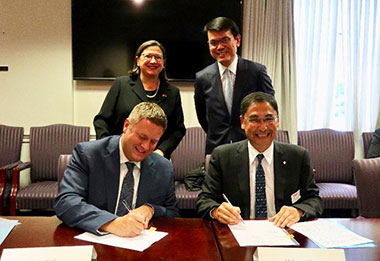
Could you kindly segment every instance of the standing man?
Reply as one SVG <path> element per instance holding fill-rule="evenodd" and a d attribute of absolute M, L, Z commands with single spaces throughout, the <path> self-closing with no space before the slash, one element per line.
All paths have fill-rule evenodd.
<path fill-rule="evenodd" d="M 290 144 L 281 143 L 274 141 L 279 123 L 278 106 L 273 96 L 262 92 L 256 92 L 246 96 L 241 103 L 241 114 L 240 119 L 241 127 L 245 132 L 248 139 L 238 142 L 217 147 L 212 153 L 208 172 L 202 187 L 203 191 L 198 195 L 197 208 L 199 215 L 204 218 L 215 219 L 222 223 L 229 224 L 236 224 L 240 222 L 240 218 L 268 218 L 276 225 L 281 227 L 290 226 L 296 222 L 318 216 L 322 214 L 323 209 L 318 187 L 316 185 L 310 164 L 309 153 L 302 147 Z M 232 205 L 226 203 L 223 194 L 229 199 Z"/>
<path fill-rule="evenodd" d="M 167 125 L 167 121 L 164 111 L 155 103 L 144 102 L 135 106 L 124 124 L 123 135 L 111 136 L 98 140 L 78 144 L 73 151 L 72 158 L 65 171 L 55 203 L 55 210 L 58 217 L 70 227 L 76 227 L 96 234 L 111 233 L 116 235 L 129 237 L 138 235 L 147 227 L 151 217 L 175 217 L 180 215 L 177 206 L 177 200 L 174 193 L 173 172 L 172 163 L 156 153 L 152 153 Z"/>
<path fill-rule="evenodd" d="M 206 150 L 206 154 L 210 154 L 215 147 L 219 145 L 242 140 L 246 137 L 240 126 L 239 115 L 239 108 L 241 100 L 248 94 L 256 91 L 260 91 L 268 93 L 274 96 L 274 90 L 272 86 L 271 80 L 266 71 L 265 66 L 239 57 L 236 52 L 241 42 L 241 37 L 238 27 L 235 22 L 228 18 L 224 17 L 219 17 L 212 20 L 204 26 L 204 31 L 207 35 L 210 54 L 217 61 L 196 74 L 194 98 L 198 120 L 203 129 L 207 133 Z"/>

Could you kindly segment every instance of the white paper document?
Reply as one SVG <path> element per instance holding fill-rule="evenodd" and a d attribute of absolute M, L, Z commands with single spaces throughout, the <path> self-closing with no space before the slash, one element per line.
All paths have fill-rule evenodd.
<path fill-rule="evenodd" d="M 8 235 L 17 224 L 19 224 L 18 220 L 10 220 L 2 218 L 0 218 L 0 244 L 2 244 L 2 243 Z"/>
<path fill-rule="evenodd" d="M 274 225 L 273 223 L 266 220 L 244 220 L 244 223 L 240 223 L 236 225 L 228 225 L 231 231 L 241 247 L 248 246 L 294 246 L 299 245 L 286 230 L 280 228 Z"/>
<path fill-rule="evenodd" d="M 143 251 L 154 243 L 160 240 L 169 233 L 156 231 L 144 230 L 141 234 L 135 237 L 121 237 L 111 234 L 106 235 L 102 236 L 98 236 L 88 232 L 86 232 L 74 237 L 74 238 L 86 241 L 102 244 L 123 248 L 134 250 L 142 252 Z"/>
<path fill-rule="evenodd" d="M 294 261 L 345 261 L 345 254 L 343 249 L 323 249 L 301 248 L 294 248 L 268 247 L 258 247 L 255 252 L 253 258 L 254 261 L 285 261 L 289 260 Z"/>
<path fill-rule="evenodd" d="M 47 260 L 62 261 L 87 261 L 96 260 L 97 256 L 95 249 L 91 244 L 87 246 L 73 246 L 51 247 L 43 247 L 21 248 L 16 248 L 4 249 L 1 257 L 1 261 L 43 261 Z"/>
<path fill-rule="evenodd" d="M 325 220 L 314 220 L 316 221 L 299 222 L 291 226 L 292 229 L 304 235 L 319 245 L 326 248 L 343 247 L 351 246 L 368 243 L 372 243 L 373 240 L 363 237 L 347 229 L 341 225 Z"/>

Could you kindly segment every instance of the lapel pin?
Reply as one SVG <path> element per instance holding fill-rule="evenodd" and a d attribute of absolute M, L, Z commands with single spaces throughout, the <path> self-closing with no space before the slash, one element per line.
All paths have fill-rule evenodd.
<path fill-rule="evenodd" d="M 283 165 L 286 165 L 286 161 L 283 161 Z"/>
<path fill-rule="evenodd" d="M 167 98 L 167 94 L 162 94 L 163 99 L 164 98 Z"/>

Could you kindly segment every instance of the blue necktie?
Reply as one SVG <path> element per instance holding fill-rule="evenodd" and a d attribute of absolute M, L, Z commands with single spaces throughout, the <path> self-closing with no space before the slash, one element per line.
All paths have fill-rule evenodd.
<path fill-rule="evenodd" d="M 123 199 L 127 203 L 129 208 L 132 208 L 132 202 L 134 190 L 134 184 L 133 169 L 135 165 L 135 164 L 131 162 L 127 162 L 126 164 L 128 169 L 128 171 L 125 177 L 124 178 L 121 190 L 118 206 L 116 215 L 117 214 L 118 216 L 122 216 L 128 213 L 128 211 L 124 205 L 123 204 Z"/>
<path fill-rule="evenodd" d="M 256 169 L 256 179 L 255 210 L 255 218 L 267 218 L 267 204 L 266 199 L 265 178 L 265 174 L 261 163 L 264 156 L 263 154 L 258 154 L 257 157 L 258 161 L 258 165 Z"/>
<path fill-rule="evenodd" d="M 228 110 L 231 115 L 232 102 L 233 98 L 233 93 L 232 78 L 230 70 L 227 68 L 225 71 L 225 72 L 227 79 L 225 89 L 225 99 Z"/>

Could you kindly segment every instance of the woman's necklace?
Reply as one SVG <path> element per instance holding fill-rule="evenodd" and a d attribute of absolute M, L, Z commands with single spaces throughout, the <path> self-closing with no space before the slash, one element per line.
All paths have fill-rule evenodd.
<path fill-rule="evenodd" d="M 149 98 L 154 98 L 157 94 L 159 89 L 160 83 L 160 81 L 158 81 L 158 85 L 156 90 L 154 94 L 150 95 L 149 96 L 146 92 L 146 96 Z"/>

